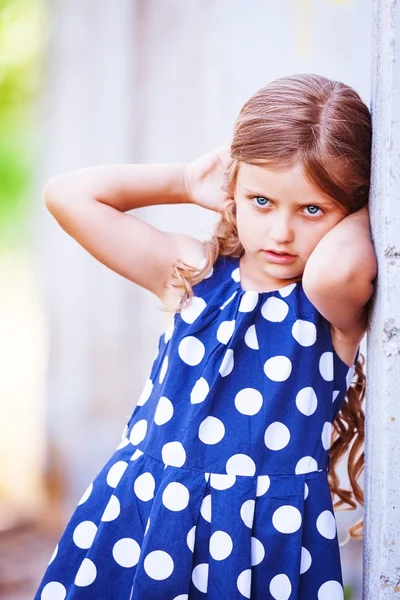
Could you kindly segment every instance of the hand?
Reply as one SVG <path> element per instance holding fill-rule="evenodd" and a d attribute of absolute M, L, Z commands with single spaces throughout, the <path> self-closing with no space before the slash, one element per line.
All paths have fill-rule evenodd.
<path fill-rule="evenodd" d="M 191 162 L 184 165 L 184 176 L 187 195 L 189 200 L 194 203 L 205 208 L 219 212 L 222 212 L 225 203 L 229 198 L 227 192 L 223 189 L 225 181 L 225 174 L 230 161 L 230 152 L 229 147 L 220 147 L 206 154 Z"/>

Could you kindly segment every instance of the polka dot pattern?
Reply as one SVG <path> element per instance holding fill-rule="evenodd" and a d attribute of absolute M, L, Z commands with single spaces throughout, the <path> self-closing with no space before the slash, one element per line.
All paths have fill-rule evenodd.
<path fill-rule="evenodd" d="M 206 398 L 209 392 L 209 386 L 205 378 L 201 377 L 202 378 L 198 379 L 193 388 L 190 397 L 190 402 L 193 404 L 197 404 L 203 402 Z"/>
<path fill-rule="evenodd" d="M 289 311 L 289 307 L 287 303 L 281 299 L 273 296 L 266 300 L 262 307 L 261 312 L 262 316 L 267 320 L 273 322 L 282 322 L 286 317 Z"/>
<path fill-rule="evenodd" d="M 271 450 L 280 450 L 286 447 L 290 440 L 290 432 L 286 425 L 282 423 L 278 422 L 273 422 L 267 429 L 264 437 L 265 445 Z"/>
<path fill-rule="evenodd" d="M 222 421 L 217 418 L 212 416 L 208 416 L 200 425 L 199 430 L 199 437 L 202 442 L 209 445 L 216 444 L 222 440 L 225 434 L 225 427 Z"/>
<path fill-rule="evenodd" d="M 254 415 L 258 413 L 262 406 L 263 401 L 262 394 L 257 390 L 253 388 L 244 388 L 237 393 L 234 401 L 236 407 L 239 412 L 245 415 Z"/>
<path fill-rule="evenodd" d="M 197 319 L 206 307 L 206 302 L 201 298 L 197 297 L 193 297 L 190 303 L 186 307 L 182 309 L 181 313 L 181 317 L 186 323 L 191 324 Z"/>
<path fill-rule="evenodd" d="M 292 364 L 289 358 L 285 356 L 275 356 L 267 360 L 264 365 L 264 371 L 266 376 L 273 381 L 280 382 L 284 381 L 288 379 L 291 373 L 292 369 Z"/>
<path fill-rule="evenodd" d="M 318 516 L 316 524 L 318 532 L 326 539 L 334 539 L 336 536 L 336 523 L 335 518 L 332 512 L 328 510 L 325 510 Z"/>
<path fill-rule="evenodd" d="M 269 589 L 272 596 L 275 600 L 289 600 L 292 590 L 292 586 L 289 578 L 285 573 L 277 575 L 271 580 Z"/>
<path fill-rule="evenodd" d="M 184 510 L 188 506 L 190 497 L 189 491 L 186 486 L 179 482 L 172 482 L 167 485 L 164 491 L 162 497 L 162 502 L 166 508 L 170 510 L 175 512 Z"/>
<path fill-rule="evenodd" d="M 203 593 L 207 593 L 208 583 L 209 566 L 206 562 L 198 565 L 193 569 L 192 576 L 192 581 L 194 585 L 199 591 Z"/>
<path fill-rule="evenodd" d="M 191 593 L 217 600 L 223 597 L 288 600 L 298 593 L 299 577 L 304 596 L 321 600 L 343 600 L 337 530 L 328 483 L 327 472 L 333 418 L 341 403 L 355 371 L 337 358 L 326 322 L 305 296 L 301 281 L 265 293 L 242 289 L 238 258 L 220 257 L 201 282 L 193 286 L 194 299 L 174 315 L 159 339 L 153 365 L 133 412 L 126 416 L 121 441 L 103 469 L 82 495 L 67 531 L 54 550 L 45 576 L 34 600 L 65 600 L 79 588 L 84 595 L 122 598 L 167 597 L 173 600 L 188 600 Z M 265 275 L 268 288 L 274 287 Z"/>
<path fill-rule="evenodd" d="M 122 567 L 126 568 L 130 568 L 134 566 L 138 563 L 140 554 L 140 547 L 137 541 L 131 538 L 126 537 L 119 540 L 115 543 L 112 550 L 112 554 L 114 559 L 116 563 Z"/>
<path fill-rule="evenodd" d="M 144 569 L 147 575 L 152 579 L 159 581 L 164 580 L 170 577 L 174 570 L 174 562 L 171 556 L 166 552 L 162 550 L 156 550 L 151 552 L 145 557 L 144 562 Z"/>
<path fill-rule="evenodd" d="M 274 511 L 272 518 L 273 525 L 277 531 L 281 532 L 286 534 L 293 533 L 299 529 L 302 522 L 302 518 L 299 509 L 293 506 L 287 505 L 283 505 Z"/>
<path fill-rule="evenodd" d="M 178 349 L 179 355 L 183 362 L 190 366 L 196 366 L 200 364 L 205 354 L 205 348 L 203 343 L 199 339 L 194 336 L 188 336 L 183 339 L 180 343 Z"/>

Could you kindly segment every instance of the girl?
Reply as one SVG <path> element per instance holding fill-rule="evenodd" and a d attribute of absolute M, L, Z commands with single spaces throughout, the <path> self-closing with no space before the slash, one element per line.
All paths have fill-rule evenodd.
<path fill-rule="evenodd" d="M 343 600 L 343 591 L 339 549 L 331 493 L 338 496 L 337 506 L 364 501 L 357 479 L 363 468 L 364 415 L 361 407 L 365 380 L 357 351 L 367 326 L 367 304 L 372 294 L 377 265 L 371 242 L 367 207 L 370 171 L 371 124 L 369 110 L 352 88 L 318 75 L 299 75 L 276 80 L 254 94 L 239 113 L 230 150 L 216 150 L 189 164 L 124 165 L 92 167 L 53 178 L 45 188 L 45 203 L 62 228 L 105 265 L 157 295 L 166 309 L 176 308 L 160 341 L 150 376 L 124 431 L 121 444 L 82 497 L 56 549 L 35 598 L 39 600 L 188 600 L 207 599 Z M 163 232 L 125 212 L 142 205 L 191 202 L 222 213 L 213 239 L 203 244 L 193 237 Z M 352 492 L 340 489 L 335 466 L 353 442 L 347 462 Z"/>

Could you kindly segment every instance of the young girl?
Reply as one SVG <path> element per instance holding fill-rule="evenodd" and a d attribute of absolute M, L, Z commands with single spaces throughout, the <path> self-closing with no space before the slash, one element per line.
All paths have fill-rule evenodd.
<path fill-rule="evenodd" d="M 189 164 L 122 165 L 87 168 L 51 179 L 45 190 L 45 203 L 63 229 L 106 266 L 158 295 L 171 320 L 159 341 L 158 352 L 145 388 L 125 428 L 121 444 L 82 497 L 58 545 L 35 598 L 39 600 L 188 600 L 207 599 L 343 600 L 343 590 L 338 540 L 331 493 L 353 508 L 364 499 L 357 481 L 363 467 L 364 414 L 361 407 L 365 380 L 357 351 L 367 325 L 367 304 L 372 294 L 377 265 L 371 242 L 367 207 L 370 171 L 371 124 L 369 110 L 352 88 L 320 76 L 300 75 L 275 80 L 249 98 L 238 117 L 230 150 L 216 150 Z M 125 212 L 143 205 L 191 202 L 222 213 L 213 238 L 205 244 L 189 236 L 164 232 Z M 353 441 L 347 463 L 352 491 L 340 490 L 335 465 Z"/>

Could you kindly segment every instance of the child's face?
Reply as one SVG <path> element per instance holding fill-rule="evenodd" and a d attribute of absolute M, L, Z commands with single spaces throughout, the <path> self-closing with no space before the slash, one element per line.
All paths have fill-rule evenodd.
<path fill-rule="evenodd" d="M 261 166 L 241 163 L 238 171 L 235 195 L 237 214 L 237 223 L 239 238 L 245 250 L 243 261 L 246 265 L 247 276 L 259 285 L 274 285 L 281 280 L 284 285 L 298 279 L 302 276 L 307 260 L 322 237 L 346 216 L 343 210 L 334 204 L 307 180 L 299 163 L 290 169 L 278 171 Z M 286 253 L 279 256 L 273 252 Z"/>

